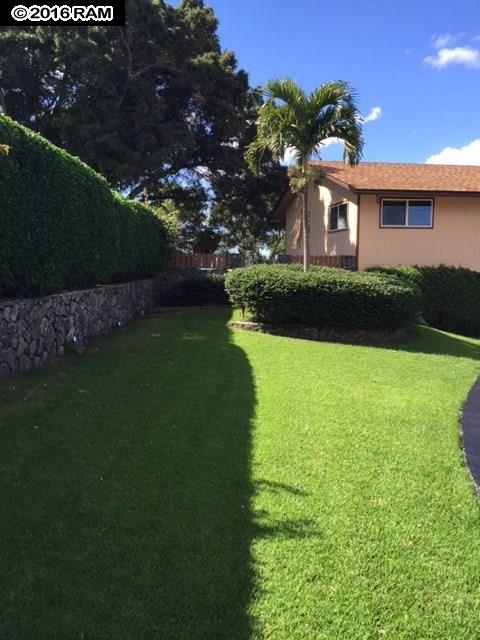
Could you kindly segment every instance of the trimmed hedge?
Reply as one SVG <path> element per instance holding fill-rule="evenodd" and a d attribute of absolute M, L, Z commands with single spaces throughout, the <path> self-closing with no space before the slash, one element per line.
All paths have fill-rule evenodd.
<path fill-rule="evenodd" d="M 385 274 L 417 285 L 421 291 L 423 317 L 427 323 L 437 328 L 471 336 L 480 336 L 480 273 L 467 269 L 442 265 L 437 267 L 421 267 L 383 266 L 372 268 L 370 272 Z"/>
<path fill-rule="evenodd" d="M 152 276 L 164 267 L 169 245 L 168 234 L 163 224 L 149 208 L 137 202 L 129 201 L 112 191 L 105 180 L 88 166 L 25 127 L 0 114 L 0 289 L 0 296 L 31 296 L 87 287 L 100 283 L 118 282 Z"/>
<path fill-rule="evenodd" d="M 187 274 L 172 282 L 166 284 L 163 278 L 159 278 L 158 286 L 157 303 L 161 306 L 187 306 L 228 305 L 229 303 L 225 290 L 223 274 L 205 273 L 199 273 L 197 274 Z M 168 280 L 168 273 L 166 277 Z"/>
<path fill-rule="evenodd" d="M 292 323 L 339 330 L 366 329 L 393 329 L 402 328 L 413 322 L 417 311 L 417 295 L 410 285 L 395 278 L 373 273 L 355 272 L 323 267 L 313 267 L 305 274 L 298 266 L 275 265 L 257 265 L 241 269 L 232 270 L 226 276 L 225 287 L 233 305 L 251 314 L 256 321 L 278 325 Z"/>

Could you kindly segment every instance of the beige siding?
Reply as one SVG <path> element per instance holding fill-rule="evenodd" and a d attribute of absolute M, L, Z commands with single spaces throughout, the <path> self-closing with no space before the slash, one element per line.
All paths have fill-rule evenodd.
<path fill-rule="evenodd" d="M 337 186 L 325 179 L 320 187 L 311 183 L 309 191 L 309 206 L 311 213 L 311 230 L 310 251 L 312 255 L 355 255 L 356 251 L 357 225 L 357 211 L 356 196 L 349 191 Z M 287 211 L 286 216 L 286 246 L 287 254 L 296 255 L 301 255 L 302 251 L 301 215 L 300 206 L 298 200 L 294 200 Z M 330 205 L 347 201 L 348 206 L 347 216 L 348 220 L 348 230 L 328 233 L 328 210 Z"/>
<path fill-rule="evenodd" d="M 462 197 L 434 197 L 434 229 L 387 229 L 379 227 L 380 205 L 377 196 L 362 195 L 360 205 L 359 262 L 360 269 L 381 264 L 432 265 L 443 264 L 466 267 L 480 271 L 480 198 Z"/>

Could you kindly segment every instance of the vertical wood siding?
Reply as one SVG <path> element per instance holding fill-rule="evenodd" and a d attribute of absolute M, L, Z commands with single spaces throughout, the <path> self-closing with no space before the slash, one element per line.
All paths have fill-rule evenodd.
<path fill-rule="evenodd" d="M 361 199 L 359 244 L 359 268 L 363 269 L 381 264 L 432 265 L 442 264 L 467 267 L 480 272 L 480 198 L 464 197 L 434 197 L 434 212 L 433 229 L 388 229 L 379 227 L 380 203 L 375 195 L 363 195 Z"/>

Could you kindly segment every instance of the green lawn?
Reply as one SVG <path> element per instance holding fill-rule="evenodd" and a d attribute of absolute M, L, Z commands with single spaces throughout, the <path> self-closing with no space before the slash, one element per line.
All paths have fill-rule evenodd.
<path fill-rule="evenodd" d="M 0 383 L 0 638 L 7 640 L 220 640 L 280 639 L 379 640 L 477 640 L 480 636 L 480 509 L 459 448 L 459 408 L 480 369 L 480 343 L 422 327 L 405 343 L 377 348 L 310 342 L 228 330 L 228 310 L 187 311 L 145 319 L 92 344 L 83 356 L 73 355 L 43 371 Z"/>

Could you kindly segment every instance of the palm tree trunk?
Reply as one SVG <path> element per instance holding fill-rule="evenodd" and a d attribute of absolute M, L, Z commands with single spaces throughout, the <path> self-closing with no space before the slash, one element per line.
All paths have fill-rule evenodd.
<path fill-rule="evenodd" d="M 308 269 L 310 264 L 310 217 L 308 207 L 308 189 L 309 185 L 307 184 L 306 188 L 302 193 L 302 208 L 303 248 L 303 270 L 305 273 Z"/>

